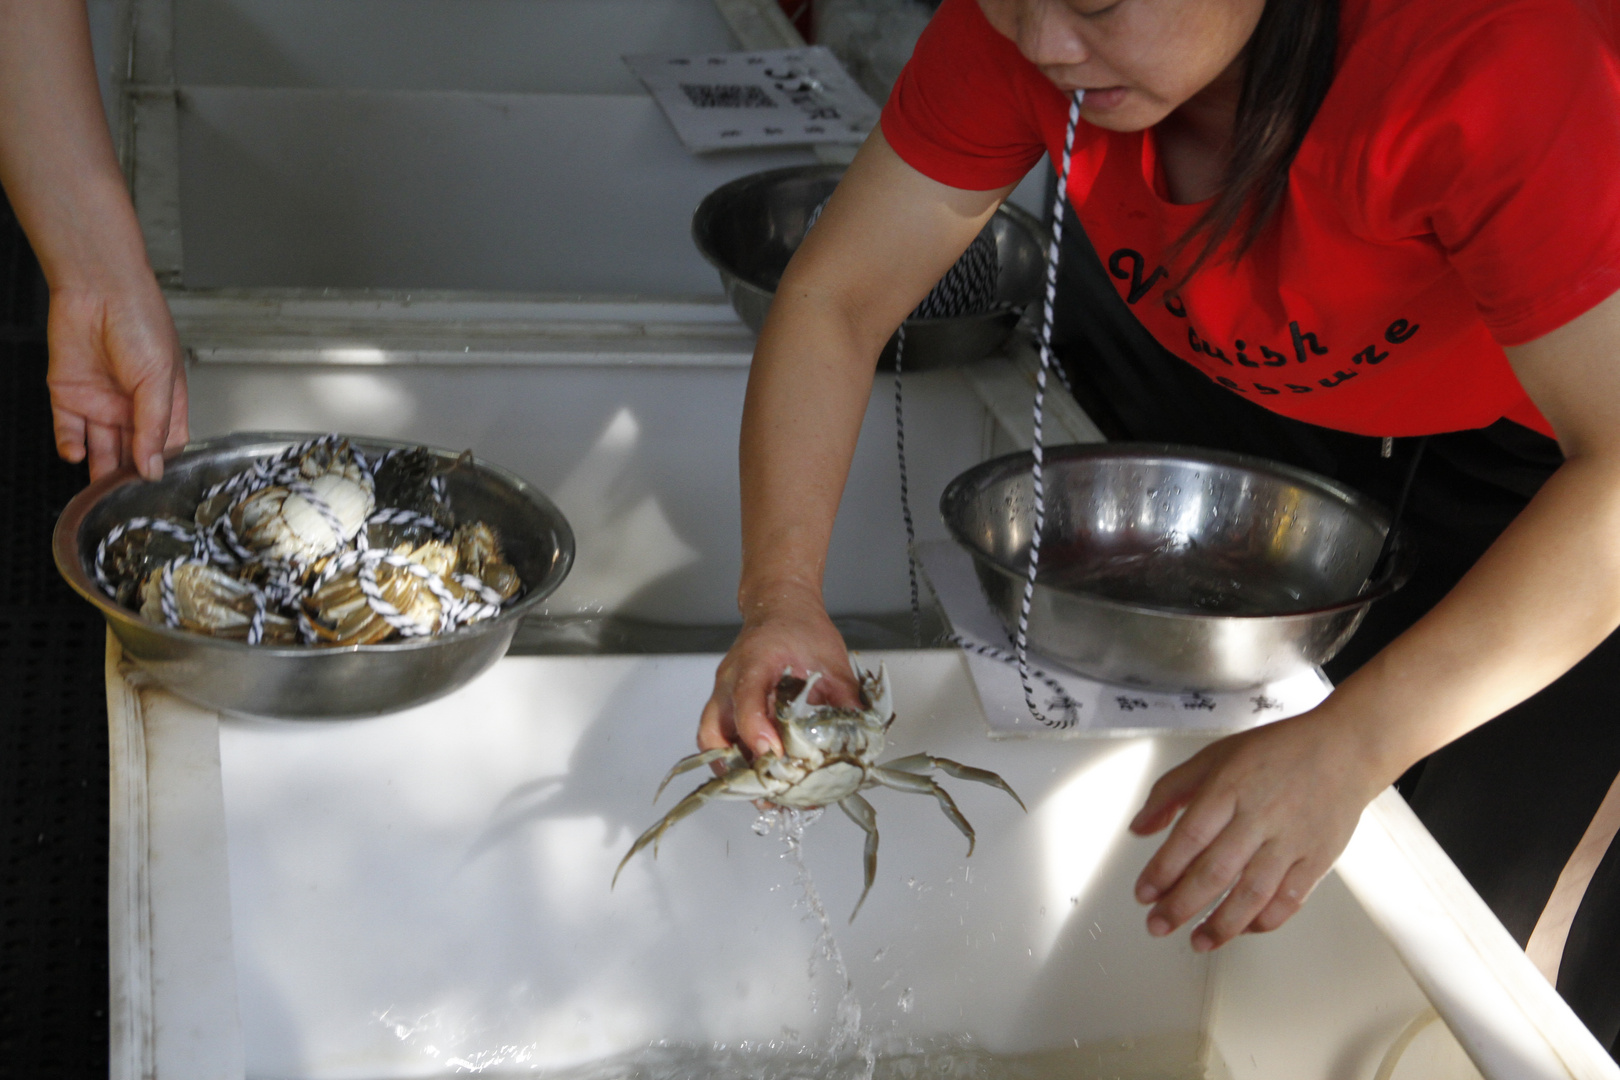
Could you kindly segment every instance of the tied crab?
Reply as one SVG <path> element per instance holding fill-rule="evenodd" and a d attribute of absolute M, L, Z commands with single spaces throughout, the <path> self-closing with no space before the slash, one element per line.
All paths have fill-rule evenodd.
<path fill-rule="evenodd" d="M 849 920 L 857 914 L 875 880 L 878 838 L 875 809 L 859 792 L 878 786 L 935 797 L 945 815 L 968 840 L 968 855 L 972 854 L 976 834 L 949 794 L 927 773 L 936 770 L 955 778 L 983 783 L 1003 790 L 1024 809 L 1023 801 L 998 774 L 921 752 L 878 764 L 894 717 L 884 666 L 871 673 L 852 661 L 860 685 L 862 709 L 808 705 L 808 698 L 820 672 L 800 681 L 785 671 L 777 686 L 775 715 L 782 733 L 784 753 L 765 752 L 750 761 L 734 746 L 695 753 L 676 763 L 659 786 L 654 801 L 677 775 L 718 761 L 726 771 L 696 788 L 636 840 L 615 871 L 614 882 L 629 860 L 650 844 L 656 857 L 658 842 L 669 828 L 712 800 L 764 800 L 785 808 L 810 809 L 834 803 L 865 832 L 864 887 Z"/>
<path fill-rule="evenodd" d="M 374 482 L 345 441 L 334 446 L 324 442 L 315 445 L 298 460 L 296 475 L 255 492 L 229 509 L 229 522 L 237 536 L 264 558 L 303 564 L 335 553 L 358 534 L 375 507 Z"/>
<path fill-rule="evenodd" d="M 122 606 L 169 627 L 257 644 L 358 645 L 445 633 L 495 617 L 524 591 L 521 576 L 504 554 L 496 531 L 486 521 L 457 521 L 450 502 L 450 473 L 479 468 L 470 450 L 455 458 L 424 447 L 393 448 L 372 458 L 343 436 L 326 434 L 258 458 L 203 490 L 188 519 L 138 516 L 116 523 L 97 544 L 92 571 L 101 590 Z"/>
<path fill-rule="evenodd" d="M 267 643 L 288 644 L 296 641 L 296 632 L 291 620 L 266 612 L 262 596 L 251 586 L 233 578 L 209 564 L 181 556 L 150 573 L 139 586 L 140 612 L 148 620 L 190 631 L 240 640 L 254 637 Z"/>

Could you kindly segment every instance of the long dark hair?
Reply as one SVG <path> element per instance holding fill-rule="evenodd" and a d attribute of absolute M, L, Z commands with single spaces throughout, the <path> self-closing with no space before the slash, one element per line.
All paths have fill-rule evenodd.
<path fill-rule="evenodd" d="M 1235 122 L 1231 156 L 1225 167 L 1221 192 L 1174 247 L 1172 254 L 1177 256 L 1202 237 L 1200 252 L 1179 280 L 1183 285 L 1241 225 L 1238 241 L 1230 256 L 1233 262 L 1247 252 L 1276 211 L 1287 188 L 1289 167 L 1332 81 L 1338 38 L 1339 0 L 1268 0 L 1246 50 L 1246 66 Z"/>

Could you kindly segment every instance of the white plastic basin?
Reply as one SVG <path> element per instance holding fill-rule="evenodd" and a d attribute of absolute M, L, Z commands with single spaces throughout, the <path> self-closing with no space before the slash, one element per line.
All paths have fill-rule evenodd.
<path fill-rule="evenodd" d="M 747 803 L 713 804 L 670 831 L 656 860 L 640 855 L 610 891 L 613 867 L 657 812 L 649 798 L 668 765 L 687 750 L 715 657 L 509 658 L 457 694 L 404 714 L 353 723 L 223 722 L 154 690 L 129 690 L 113 669 L 115 749 L 140 744 L 141 770 L 115 754 L 115 802 L 140 810 L 115 817 L 116 858 L 114 940 L 114 981 L 146 993 L 115 994 L 115 1054 L 142 1046 L 153 1075 L 345 1080 L 451 1075 L 477 1068 L 498 1075 L 620 1075 L 601 1064 L 773 1046 L 799 1051 L 817 1076 L 840 986 L 828 963 L 808 967 L 818 927 L 796 904 L 802 894 L 777 838 L 755 836 Z M 1614 1077 L 1620 1075 L 1392 794 L 1371 808 L 1338 870 L 1285 929 L 1197 957 L 1184 938 L 1149 939 L 1129 887 L 1152 845 L 1122 830 L 1153 776 L 1200 745 L 1196 739 L 989 739 L 958 657 L 941 651 L 888 654 L 899 707 L 893 753 L 926 750 L 1001 772 L 1031 807 L 1027 816 L 992 788 L 945 780 L 979 835 L 974 857 L 930 798 L 873 791 L 882 836 L 877 882 L 854 925 L 843 923 L 860 890 L 860 833 L 838 814 L 808 830 L 804 857 L 828 909 L 861 1013 L 861 1031 L 877 1051 L 965 1046 L 1035 1068 L 1015 1075 L 1276 1078 Z M 1398 1038 L 1433 1006 L 1440 1014 L 1403 1053 Z"/>

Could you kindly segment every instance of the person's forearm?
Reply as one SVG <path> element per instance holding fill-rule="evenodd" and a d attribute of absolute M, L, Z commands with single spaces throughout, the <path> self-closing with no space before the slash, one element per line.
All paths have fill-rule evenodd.
<path fill-rule="evenodd" d="M 759 342 L 749 381 L 740 448 L 743 560 L 738 602 L 745 618 L 789 594 L 819 594 L 833 524 L 870 394 L 875 358 L 882 340 L 839 314 L 836 302 L 794 293 L 786 282 Z"/>
<path fill-rule="evenodd" d="M 757 347 L 746 400 L 741 441 L 743 568 L 738 600 L 746 619 L 765 612 L 779 600 L 820 602 L 822 576 L 835 516 L 869 398 L 876 359 L 890 334 L 956 260 L 1010 190 L 962 191 L 937 183 L 905 164 L 876 129 L 843 177 L 837 191 L 785 270 Z"/>
<path fill-rule="evenodd" d="M 107 128 L 92 58 L 84 0 L 0 0 L 0 179 L 53 289 L 71 289 L 84 284 L 149 272 L 144 246 Z"/>
<path fill-rule="evenodd" d="M 1411 764 L 1537 692 L 1565 673 L 1620 624 L 1620 462 L 1610 453 L 1569 459 L 1459 584 L 1431 612 L 1343 683 L 1320 709 L 1323 720 L 1355 724 L 1372 776 L 1390 783 Z"/>

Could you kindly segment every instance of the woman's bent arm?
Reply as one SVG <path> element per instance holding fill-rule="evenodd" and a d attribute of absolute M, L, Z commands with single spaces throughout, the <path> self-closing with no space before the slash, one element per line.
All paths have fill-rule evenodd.
<path fill-rule="evenodd" d="M 1474 567 L 1434 609 L 1359 670 L 1313 712 L 1216 743 L 1160 779 L 1132 827 L 1143 835 L 1163 828 L 1184 812 L 1137 882 L 1137 899 L 1150 904 L 1149 930 L 1167 934 L 1231 889 L 1228 897 L 1193 934 L 1194 948 L 1213 948 L 1245 930 L 1269 931 L 1288 919 L 1342 851 L 1366 803 L 1414 762 L 1542 690 L 1620 626 L 1620 293 L 1565 326 L 1533 342 L 1506 350 L 1521 383 L 1558 434 L 1566 461 Z"/>
<path fill-rule="evenodd" d="M 970 193 L 938 184 L 904 163 L 875 130 L 783 275 L 757 346 L 746 395 L 740 447 L 743 559 L 739 596 L 744 628 L 717 671 L 716 686 L 700 723 L 699 745 L 707 749 L 735 742 L 755 753 L 781 746 L 766 707 L 771 689 L 784 669 L 823 671 L 826 701 L 854 705 L 856 692 L 843 644 L 821 605 L 821 584 L 832 526 L 870 394 L 876 358 L 889 335 L 967 247 L 1010 189 Z"/>
<path fill-rule="evenodd" d="M 170 315 L 148 263 L 140 230 L 112 148 L 94 71 L 84 0 L 0 0 L 0 180 L 40 261 L 50 288 L 48 377 L 58 452 L 72 462 L 88 457 L 92 478 L 131 461 L 150 479 L 162 474 L 161 450 L 187 441 L 185 374 Z"/>

